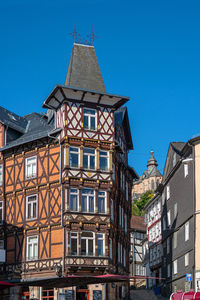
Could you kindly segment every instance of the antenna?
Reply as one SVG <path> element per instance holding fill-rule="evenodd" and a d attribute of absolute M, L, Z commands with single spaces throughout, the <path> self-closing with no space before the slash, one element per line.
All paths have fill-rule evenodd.
<path fill-rule="evenodd" d="M 93 30 L 93 26 L 92 25 L 91 32 L 88 36 L 87 34 L 87 37 L 89 39 L 83 39 L 79 33 L 77 33 L 76 29 L 76 25 L 74 25 L 74 31 L 72 33 L 68 33 L 73 37 L 74 43 L 76 43 L 86 45 L 93 46 L 94 42 L 94 41 L 96 37 L 94 34 Z"/>

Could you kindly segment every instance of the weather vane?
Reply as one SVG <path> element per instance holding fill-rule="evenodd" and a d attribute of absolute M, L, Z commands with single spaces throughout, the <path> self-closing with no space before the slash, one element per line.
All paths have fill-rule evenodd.
<path fill-rule="evenodd" d="M 89 39 L 84 39 L 79 35 L 81 34 L 77 33 L 76 29 L 76 25 L 74 25 L 74 31 L 71 33 L 69 34 L 73 37 L 74 43 L 76 43 L 86 45 L 93 46 L 94 42 L 94 41 L 96 37 L 94 34 L 93 30 L 93 26 L 92 25 L 91 32 L 88 36 L 87 34 L 87 38 Z"/>

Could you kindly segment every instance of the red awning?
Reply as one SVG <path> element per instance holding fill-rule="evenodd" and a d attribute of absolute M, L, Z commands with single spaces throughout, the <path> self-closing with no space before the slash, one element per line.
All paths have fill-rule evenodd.
<path fill-rule="evenodd" d="M 0 290 L 1 290 L 15 286 L 16 285 L 9 282 L 4 281 L 0 281 Z"/>

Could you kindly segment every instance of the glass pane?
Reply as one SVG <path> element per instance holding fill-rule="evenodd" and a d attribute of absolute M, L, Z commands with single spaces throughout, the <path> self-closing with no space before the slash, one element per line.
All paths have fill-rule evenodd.
<path fill-rule="evenodd" d="M 81 239 L 81 255 L 86 255 L 86 240 L 85 239 Z"/>
<path fill-rule="evenodd" d="M 93 240 L 88 240 L 88 255 L 93 255 Z"/>
<path fill-rule="evenodd" d="M 70 201 L 69 206 L 70 210 L 75 211 L 79 210 L 78 209 L 78 204 L 77 206 L 78 202 L 77 195 L 71 194 L 70 197 Z"/>
<path fill-rule="evenodd" d="M 89 129 L 95 130 L 95 126 L 96 128 L 95 124 L 96 122 L 95 121 L 95 117 L 91 117 L 90 122 L 91 120 L 91 128 Z"/>
<path fill-rule="evenodd" d="M 34 254 L 33 252 L 34 259 L 37 259 L 38 253 L 38 245 L 36 244 L 34 244 L 34 249 L 33 247 L 34 250 Z"/>
<path fill-rule="evenodd" d="M 95 156 L 90 156 L 90 169 L 95 169 Z"/>
<path fill-rule="evenodd" d="M 32 173 L 33 171 L 32 175 L 35 176 L 36 174 L 36 163 L 34 163 L 32 169 Z"/>
<path fill-rule="evenodd" d="M 28 259 L 31 259 L 32 255 L 32 245 L 29 244 L 28 247 Z"/>
<path fill-rule="evenodd" d="M 108 169 L 107 164 L 107 158 L 103 157 L 100 157 L 100 169 L 106 171 Z"/>
<path fill-rule="evenodd" d="M 78 160 L 78 154 L 70 153 L 70 166 L 73 167 L 78 167 L 78 162 L 79 158 Z"/>
<path fill-rule="evenodd" d="M 77 255 L 77 239 L 73 238 L 71 240 L 71 255 Z"/>
<path fill-rule="evenodd" d="M 102 256 L 103 254 L 103 240 L 102 239 L 98 239 L 97 244 L 97 248 L 98 246 L 97 250 L 97 254 L 98 256 Z"/>
<path fill-rule="evenodd" d="M 87 129 L 88 127 L 88 116 L 84 116 L 83 119 L 83 127 Z"/>
<path fill-rule="evenodd" d="M 36 206 L 37 206 L 35 201 L 33 204 L 33 218 L 36 218 Z"/>
<path fill-rule="evenodd" d="M 95 197 L 91 196 L 89 198 L 89 212 L 94 212 L 94 198 Z"/>
<path fill-rule="evenodd" d="M 32 218 L 31 217 L 31 204 L 29 202 L 28 207 L 28 219 Z"/>
<path fill-rule="evenodd" d="M 91 232 L 82 232 L 81 238 L 82 237 L 86 237 L 93 238 L 93 233 Z"/>
<path fill-rule="evenodd" d="M 83 151 L 84 154 L 95 154 L 95 149 L 85 148 Z"/>
<path fill-rule="evenodd" d="M 83 196 L 83 194 L 81 200 L 82 211 L 87 211 L 87 196 Z"/>
<path fill-rule="evenodd" d="M 102 213 L 105 213 L 105 198 L 101 197 L 98 197 L 98 211 Z"/>
<path fill-rule="evenodd" d="M 84 114 L 86 114 L 95 115 L 96 111 L 97 110 L 88 109 L 84 108 Z"/>
<path fill-rule="evenodd" d="M 88 168 L 88 156 L 87 155 L 83 155 L 83 166 L 84 168 Z"/>

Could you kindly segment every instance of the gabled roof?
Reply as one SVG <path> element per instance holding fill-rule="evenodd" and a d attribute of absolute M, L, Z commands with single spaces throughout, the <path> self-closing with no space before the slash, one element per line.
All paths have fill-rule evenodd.
<path fill-rule="evenodd" d="M 129 120 L 128 115 L 127 107 L 121 107 L 117 109 L 114 114 L 115 118 L 115 126 L 122 126 L 124 127 L 124 131 L 127 145 L 128 149 L 131 150 L 133 149 L 133 145 L 131 133 Z"/>
<path fill-rule="evenodd" d="M 27 128 L 26 132 L 20 136 L 20 137 L 10 142 L 0 149 L 0 151 L 3 151 L 19 145 L 27 143 L 47 136 L 50 134 L 56 133 L 56 132 L 61 129 L 56 130 L 54 129 L 54 125 L 50 124 L 48 124 L 48 120 L 46 116 L 36 113 L 32 113 L 23 117 L 26 121 L 28 125 Z"/>
<path fill-rule="evenodd" d="M 171 142 L 169 146 L 167 155 L 164 169 L 163 176 L 163 182 L 164 182 L 168 175 L 170 173 L 174 166 L 173 165 L 173 156 L 175 152 L 178 157 L 179 157 L 182 155 L 182 151 L 186 143 L 184 142 Z"/>
<path fill-rule="evenodd" d="M 65 83 L 66 86 L 74 87 L 89 90 L 93 90 L 101 92 L 106 92 L 104 83 L 96 55 L 95 50 L 93 46 L 84 45 L 74 43 L 72 51 L 70 61 L 67 72 Z"/>
<path fill-rule="evenodd" d="M 0 122 L 6 126 L 7 126 L 21 133 L 25 133 L 28 122 L 27 121 L 24 117 L 21 117 L 6 109 L 0 106 Z"/>

